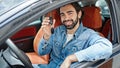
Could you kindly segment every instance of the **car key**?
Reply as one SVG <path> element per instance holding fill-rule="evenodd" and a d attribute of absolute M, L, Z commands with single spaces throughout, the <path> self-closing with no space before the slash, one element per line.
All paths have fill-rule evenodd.
<path fill-rule="evenodd" d="M 51 26 L 53 23 L 53 19 L 54 18 L 50 17 L 49 16 L 50 22 L 49 22 Z M 51 32 L 53 35 L 54 31 L 54 28 L 51 28 Z"/>
<path fill-rule="evenodd" d="M 49 23 L 52 25 L 53 23 L 53 18 L 51 17 L 49 17 L 50 21 Z"/>

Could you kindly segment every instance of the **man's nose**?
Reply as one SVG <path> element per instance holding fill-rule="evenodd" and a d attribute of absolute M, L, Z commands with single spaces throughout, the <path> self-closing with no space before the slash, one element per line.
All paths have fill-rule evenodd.
<path fill-rule="evenodd" d="M 69 15 L 66 14 L 64 19 L 67 20 L 69 20 L 70 16 L 69 18 Z"/>

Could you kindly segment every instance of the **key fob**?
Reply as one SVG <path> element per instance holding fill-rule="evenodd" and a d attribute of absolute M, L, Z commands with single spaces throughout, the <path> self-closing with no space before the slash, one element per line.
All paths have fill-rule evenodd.
<path fill-rule="evenodd" d="M 50 21 L 49 23 L 52 25 L 53 23 L 53 18 L 51 17 L 49 17 Z"/>
<path fill-rule="evenodd" d="M 52 17 L 48 18 L 50 19 L 50 22 L 49 22 L 51 26 L 53 23 L 53 18 Z M 53 35 L 54 31 L 54 28 L 51 28 L 51 32 Z"/>
<path fill-rule="evenodd" d="M 53 35 L 54 32 L 54 28 L 51 28 L 51 32 Z"/>

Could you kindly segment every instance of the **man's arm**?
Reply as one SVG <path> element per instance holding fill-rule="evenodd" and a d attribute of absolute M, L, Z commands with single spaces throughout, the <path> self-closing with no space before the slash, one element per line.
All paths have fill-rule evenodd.
<path fill-rule="evenodd" d="M 49 53 L 52 47 L 51 45 L 52 45 L 51 39 L 52 41 L 51 36 L 51 28 L 54 26 L 55 20 L 53 20 L 53 25 L 52 25 L 49 23 L 50 21 L 49 17 L 45 17 L 42 23 L 42 24 L 41 28 L 44 34 L 43 35 L 42 39 L 40 41 L 38 49 L 38 53 L 41 55 L 44 55 Z"/>
<path fill-rule="evenodd" d="M 90 45 L 92 45 L 87 48 L 83 50 L 76 52 L 75 54 L 79 62 L 84 61 L 93 61 L 103 59 L 109 58 L 112 53 L 112 45 L 110 41 L 105 38 L 101 37 L 97 35 L 93 36 L 91 36 L 91 38 Z"/>
<path fill-rule="evenodd" d="M 53 43 L 49 41 L 51 40 L 46 40 L 42 38 L 40 41 L 38 48 L 38 51 L 39 55 L 43 55 L 48 54 L 50 53 L 52 46 L 51 47 L 52 44 Z M 50 44 L 48 43 L 52 43 Z"/>
<path fill-rule="evenodd" d="M 94 39 L 98 37 L 96 36 L 90 37 L 93 39 L 90 41 L 94 42 L 90 44 L 92 45 L 87 48 L 83 50 L 79 51 L 74 54 L 67 57 L 61 65 L 61 68 L 65 68 L 66 65 L 66 68 L 69 68 L 72 62 L 75 62 L 79 61 L 77 62 L 88 61 L 93 61 L 103 59 L 109 58 L 112 53 L 112 46 L 111 42 L 110 42 L 106 39 L 101 37 L 97 40 L 98 39 Z M 96 37 L 94 38 L 92 37 Z"/>
<path fill-rule="evenodd" d="M 60 68 L 69 68 L 72 62 L 77 62 L 78 60 L 76 56 L 77 55 L 72 54 L 74 55 L 70 55 L 67 57 L 66 58 L 62 64 L 61 64 Z"/>

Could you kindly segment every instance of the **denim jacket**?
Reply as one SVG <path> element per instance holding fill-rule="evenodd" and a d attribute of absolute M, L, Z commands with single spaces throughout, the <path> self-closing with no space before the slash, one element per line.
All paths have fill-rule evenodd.
<path fill-rule="evenodd" d="M 55 68 L 59 68 L 59 67 L 66 57 L 72 54 L 75 54 L 78 60 L 78 62 L 87 61 L 92 61 L 108 58 L 112 53 L 112 46 L 111 42 L 109 42 L 106 38 L 102 37 L 96 32 L 91 29 L 84 27 L 82 23 L 81 23 L 79 27 L 75 33 L 73 37 L 73 39 L 72 39 L 67 43 L 65 47 L 63 47 L 64 43 L 66 42 L 66 38 L 67 32 L 66 27 L 62 25 L 56 28 L 55 27 L 54 34 L 52 34 L 49 40 L 46 40 L 42 38 L 39 44 L 39 48 L 38 51 L 40 55 L 50 54 L 50 63 L 46 65 L 43 65 L 44 66 L 40 65 L 43 68 Z"/>

